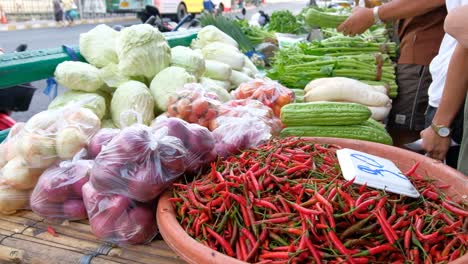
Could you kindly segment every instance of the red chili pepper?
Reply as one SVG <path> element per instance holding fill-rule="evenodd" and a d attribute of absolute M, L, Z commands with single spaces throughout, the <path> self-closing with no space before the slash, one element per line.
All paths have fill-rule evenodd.
<path fill-rule="evenodd" d="M 452 212 L 453 213 L 457 214 L 459 216 L 468 217 L 468 211 L 454 206 L 450 204 L 445 201 L 443 201 L 442 204 L 443 207 L 448 210 Z"/>
<path fill-rule="evenodd" d="M 452 224 L 453 225 L 445 226 L 441 229 L 443 233 L 450 233 L 455 231 L 455 229 L 462 226 L 462 221 L 460 220 L 457 221 Z"/>
<path fill-rule="evenodd" d="M 268 208 L 273 210 L 277 212 L 279 212 L 279 209 L 273 204 L 265 200 L 255 199 L 253 201 L 254 205 L 261 207 Z"/>
<path fill-rule="evenodd" d="M 455 237 L 448 243 L 447 243 L 441 254 L 442 257 L 448 256 L 448 255 L 453 247 L 458 241 L 458 239 L 459 238 Z"/>
<path fill-rule="evenodd" d="M 193 191 L 189 188 L 187 191 L 189 201 L 194 205 L 199 208 L 206 210 L 208 210 L 207 206 L 201 203 L 197 200 Z"/>
<path fill-rule="evenodd" d="M 317 250 L 312 243 L 310 239 L 306 239 L 305 241 L 308 248 L 311 252 L 314 259 L 316 263 L 316 264 L 320 264 L 322 263 L 320 254 L 319 254 Z"/>
<path fill-rule="evenodd" d="M 295 203 L 293 203 L 289 202 L 293 208 L 297 210 L 297 211 L 306 215 L 312 214 L 313 215 L 318 215 L 322 213 L 319 211 L 308 209 L 301 206 Z"/>
<path fill-rule="evenodd" d="M 311 168 L 309 167 L 311 166 L 303 165 L 300 165 L 293 167 L 286 170 L 285 173 L 287 175 L 289 175 L 297 172 L 303 170 Z"/>
<path fill-rule="evenodd" d="M 244 236 L 248 238 L 252 246 L 256 243 L 256 240 L 252 233 L 251 233 L 245 228 L 243 228 L 242 227 L 241 232 Z"/>
<path fill-rule="evenodd" d="M 352 185 L 354 182 L 356 178 L 354 176 L 354 178 L 349 181 L 348 181 L 344 184 L 342 188 L 343 188 L 343 189 L 348 187 Z"/>
<path fill-rule="evenodd" d="M 350 254 L 346 248 L 333 231 L 330 231 L 327 233 L 330 239 L 335 246 L 341 254 L 346 255 Z"/>
<path fill-rule="evenodd" d="M 212 162 L 214 163 L 211 163 L 211 171 L 212 177 L 213 177 L 219 181 L 219 182 L 223 182 L 225 181 L 221 174 L 222 173 L 217 172 L 216 169 L 216 163 Z"/>
<path fill-rule="evenodd" d="M 214 237 L 216 241 L 220 244 L 225 251 L 228 256 L 234 256 L 234 253 L 232 248 L 228 242 L 222 237 L 210 228 L 207 226 L 206 225 L 206 230 L 210 235 Z"/>
<path fill-rule="evenodd" d="M 278 224 L 287 222 L 291 220 L 291 217 L 287 216 L 283 217 L 281 217 L 269 219 L 259 220 L 261 221 L 257 221 L 253 224 L 265 224 L 267 223 Z"/>
<path fill-rule="evenodd" d="M 381 245 L 371 248 L 370 248 L 357 254 L 352 255 L 355 256 L 364 256 L 380 254 L 380 253 L 385 252 L 395 251 L 397 250 L 394 246 L 387 244 L 383 245 Z"/>
<path fill-rule="evenodd" d="M 237 240 L 236 243 L 236 257 L 240 260 L 245 260 L 245 256 L 244 256 L 240 246 L 240 240 Z"/>
<path fill-rule="evenodd" d="M 268 236 L 268 232 L 269 233 L 267 229 L 263 229 L 259 237 L 259 238 L 256 243 L 252 249 L 249 253 L 245 260 L 247 262 L 251 261 L 250 260 L 256 256 L 258 248 L 259 248 L 261 244 L 265 241 Z"/>
<path fill-rule="evenodd" d="M 262 253 L 260 256 L 261 259 L 288 259 L 293 256 L 294 256 L 294 254 L 287 252 L 264 252 L 266 253 Z"/>
<path fill-rule="evenodd" d="M 220 194 L 231 197 L 233 199 L 237 202 L 243 206 L 247 206 L 247 202 L 245 198 L 241 196 L 237 195 L 233 193 L 222 191 L 221 190 Z"/>
<path fill-rule="evenodd" d="M 449 259 L 450 262 L 455 260 L 459 257 L 461 252 L 459 251 L 461 250 L 457 249 L 453 251 Z"/>
<path fill-rule="evenodd" d="M 421 194 L 426 198 L 431 200 L 436 201 L 439 199 L 439 195 L 436 193 L 428 189 L 424 191 Z"/>
<path fill-rule="evenodd" d="M 56 237 L 58 237 L 58 235 L 54 228 L 52 226 L 48 226 L 47 228 L 47 232 L 53 236 Z"/>
<path fill-rule="evenodd" d="M 318 191 L 317 193 L 316 191 L 315 196 L 319 202 L 323 204 L 327 207 L 333 211 L 333 208 L 329 201 L 324 198 Z"/>
<path fill-rule="evenodd" d="M 420 164 L 419 160 L 418 162 L 417 162 L 405 173 L 403 173 L 407 176 L 411 176 L 413 175 Z"/>

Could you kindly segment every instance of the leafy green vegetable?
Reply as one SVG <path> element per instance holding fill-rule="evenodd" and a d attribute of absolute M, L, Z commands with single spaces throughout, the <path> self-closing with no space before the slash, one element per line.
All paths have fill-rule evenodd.
<path fill-rule="evenodd" d="M 239 48 L 243 51 L 249 51 L 253 49 L 253 45 L 247 36 L 243 32 L 238 24 L 234 21 L 226 16 L 210 14 L 211 13 L 204 13 L 200 18 L 200 22 L 202 26 L 212 25 L 216 27 L 234 39 L 239 44 Z"/>
<path fill-rule="evenodd" d="M 271 16 L 270 21 L 268 25 L 268 29 L 275 32 L 282 33 L 286 33 L 297 34 L 301 33 L 302 29 L 302 25 L 298 22 L 297 18 L 288 10 L 283 10 L 279 11 L 274 11 Z"/>

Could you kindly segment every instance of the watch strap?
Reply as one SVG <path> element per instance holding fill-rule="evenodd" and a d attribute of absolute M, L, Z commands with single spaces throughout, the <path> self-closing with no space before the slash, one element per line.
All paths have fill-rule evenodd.
<path fill-rule="evenodd" d="M 382 24 L 383 22 L 380 18 L 378 13 L 379 7 L 380 6 L 375 6 L 373 9 L 374 23 L 378 25 Z"/>

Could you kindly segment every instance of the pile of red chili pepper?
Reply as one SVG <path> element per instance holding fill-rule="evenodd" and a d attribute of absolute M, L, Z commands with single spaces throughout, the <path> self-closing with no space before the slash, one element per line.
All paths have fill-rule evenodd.
<path fill-rule="evenodd" d="M 210 173 L 190 182 L 174 183 L 171 201 L 176 208 L 178 220 L 189 235 L 204 245 L 246 262 L 277 263 L 446 263 L 467 253 L 468 212 L 465 205 L 454 202 L 440 191 L 448 186 L 438 186 L 416 172 L 417 164 L 406 174 L 422 195 L 417 199 L 390 193 L 354 184 L 343 179 L 336 154 L 340 146 L 315 144 L 305 139 L 285 138 L 272 140 L 259 147 L 214 163 Z"/>

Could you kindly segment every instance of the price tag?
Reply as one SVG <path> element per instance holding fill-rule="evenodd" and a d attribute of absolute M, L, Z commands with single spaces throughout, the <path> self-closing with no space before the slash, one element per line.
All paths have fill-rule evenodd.
<path fill-rule="evenodd" d="M 419 198 L 420 194 L 409 180 L 396 166 L 392 161 L 376 156 L 351 149 L 346 148 L 337 151 L 337 154 L 344 178 L 349 181 L 355 178 L 354 183 L 362 185 L 365 184 L 370 187 L 404 195 L 415 198 Z"/>

